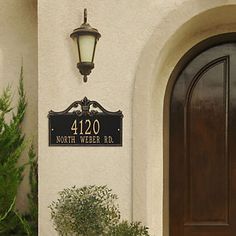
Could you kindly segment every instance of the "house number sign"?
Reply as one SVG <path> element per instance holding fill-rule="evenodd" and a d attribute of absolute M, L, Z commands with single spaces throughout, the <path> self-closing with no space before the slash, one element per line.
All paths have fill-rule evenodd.
<path fill-rule="evenodd" d="M 113 112 L 108 111 L 97 102 L 88 100 L 86 97 L 82 100 L 73 102 L 66 110 L 60 112 L 50 111 L 48 115 L 49 123 L 49 146 L 122 146 L 122 123 L 123 115 L 121 111 Z M 75 108 L 76 110 L 70 111 Z M 77 109 L 78 107 L 81 109 Z"/>

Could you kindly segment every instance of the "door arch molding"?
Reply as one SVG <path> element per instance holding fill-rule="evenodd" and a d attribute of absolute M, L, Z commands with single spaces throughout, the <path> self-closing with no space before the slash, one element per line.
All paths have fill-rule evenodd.
<path fill-rule="evenodd" d="M 167 120 L 168 109 L 166 105 L 168 102 L 168 94 L 174 81 L 173 77 L 181 68 L 179 65 L 184 62 L 182 58 L 193 46 L 210 37 L 228 32 L 236 32 L 236 17 L 234 13 L 236 9 L 236 5 L 232 5 L 233 1 L 213 1 L 205 1 L 209 4 L 199 8 L 199 1 L 191 0 L 184 6 L 179 6 L 179 9 L 171 14 L 159 25 L 151 38 L 145 47 L 141 56 L 136 74 L 134 90 L 133 115 L 133 157 L 132 161 L 133 173 L 133 188 L 132 192 L 133 208 L 133 220 L 140 220 L 149 226 L 151 232 L 155 235 L 168 235 L 168 137 L 167 139 L 168 127 Z M 225 18 L 217 21 L 219 14 L 224 14 L 226 11 Z M 179 19 L 178 11 L 186 13 L 183 18 Z M 176 20 L 175 30 L 170 26 L 171 22 Z M 210 19 L 208 23 L 206 25 L 206 19 Z"/>

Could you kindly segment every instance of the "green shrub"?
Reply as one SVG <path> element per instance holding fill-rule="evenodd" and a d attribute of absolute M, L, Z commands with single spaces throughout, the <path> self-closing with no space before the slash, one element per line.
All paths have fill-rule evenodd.
<path fill-rule="evenodd" d="M 30 236 L 34 236 L 38 235 L 38 162 L 35 151 L 33 145 L 31 145 L 28 152 L 29 161 L 30 167 L 29 178 L 30 188 L 30 192 L 28 195 L 29 208 L 29 212 L 25 217 L 29 225 L 30 231 Z"/>
<path fill-rule="evenodd" d="M 60 197 L 57 201 L 52 203 L 49 207 L 51 210 L 51 215 L 56 231 L 62 236 L 138 236 L 149 236 L 148 229 L 146 226 L 142 226 L 140 222 L 132 222 L 124 221 L 120 222 L 120 214 L 118 207 L 115 203 L 117 199 L 117 195 L 111 193 L 111 189 L 109 189 L 105 186 L 86 186 L 79 189 L 75 187 L 65 189 L 59 193 Z"/>
<path fill-rule="evenodd" d="M 149 236 L 148 229 L 146 226 L 143 226 L 142 227 L 141 222 L 133 222 L 129 223 L 128 221 L 122 221 L 122 222 L 112 227 L 110 231 L 107 236 Z"/>
<path fill-rule="evenodd" d="M 21 68 L 20 80 L 19 84 L 18 93 L 19 96 L 16 111 L 17 112 L 13 112 L 13 107 L 11 106 L 12 98 L 10 87 L 5 89 L 0 97 L 0 235 L 6 236 L 15 235 L 20 236 L 31 235 L 29 236 L 37 235 L 37 221 L 32 215 L 32 207 L 34 204 L 34 211 L 37 211 L 37 203 L 35 199 L 36 183 L 33 187 L 31 184 L 31 191 L 29 195 L 29 200 L 35 201 L 30 206 L 30 210 L 29 214 L 23 215 L 15 209 L 15 204 L 17 192 L 20 184 L 23 178 L 23 172 L 26 165 L 30 164 L 31 168 L 30 174 L 31 172 L 30 182 L 37 182 L 36 177 L 37 173 L 33 172 L 33 166 L 36 165 L 35 154 L 32 146 L 29 151 L 29 162 L 20 166 L 18 162 L 26 145 L 25 142 L 25 136 L 22 131 L 21 125 L 25 114 L 27 104 L 23 84 L 23 68 Z"/>
<path fill-rule="evenodd" d="M 110 192 L 112 191 L 105 186 L 85 186 L 87 187 L 78 188 L 74 187 L 65 189 L 59 193 L 60 197 L 57 201 L 52 203 L 49 207 L 51 210 L 51 217 L 54 223 L 55 228 L 59 233 L 59 234 L 64 236 L 69 235 L 74 235 L 93 236 L 106 235 L 109 231 L 109 229 L 116 225 L 119 221 L 120 217 L 120 213 L 115 202 L 118 197 Z"/>

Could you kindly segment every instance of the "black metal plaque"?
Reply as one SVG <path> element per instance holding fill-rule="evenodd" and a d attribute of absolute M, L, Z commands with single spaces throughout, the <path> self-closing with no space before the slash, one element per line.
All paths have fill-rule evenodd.
<path fill-rule="evenodd" d="M 122 121 L 123 115 L 121 111 L 113 112 L 108 111 L 101 106 L 98 102 L 89 100 L 85 97 L 82 101 L 76 101 L 69 106 L 66 110 L 59 112 L 50 111 L 48 115 L 49 121 L 49 146 L 122 146 Z M 77 108 L 80 106 L 82 110 L 78 110 L 70 111 L 74 108 Z"/>

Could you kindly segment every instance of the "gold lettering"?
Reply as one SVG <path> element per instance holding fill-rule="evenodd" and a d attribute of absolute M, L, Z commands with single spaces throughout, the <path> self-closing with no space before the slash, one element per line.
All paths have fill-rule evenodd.
<path fill-rule="evenodd" d="M 93 124 L 93 131 L 96 136 L 99 132 L 100 130 L 100 122 L 96 119 Z"/>
<path fill-rule="evenodd" d="M 86 121 L 85 119 L 85 124 L 88 124 L 87 128 L 85 132 L 85 134 L 91 134 L 91 122 L 88 118 Z"/>
<path fill-rule="evenodd" d="M 113 140 L 112 136 L 109 136 L 109 143 L 114 143 Z"/>
<path fill-rule="evenodd" d="M 76 141 L 75 136 L 71 136 L 71 143 L 76 143 Z"/>
<path fill-rule="evenodd" d="M 104 136 L 104 143 L 111 144 L 115 143 L 113 141 L 113 140 L 112 136 Z"/>
<path fill-rule="evenodd" d="M 80 141 L 82 144 L 85 143 L 85 136 L 80 136 Z"/>
<path fill-rule="evenodd" d="M 93 143 L 96 143 L 96 136 L 93 136 Z"/>
<path fill-rule="evenodd" d="M 76 143 L 76 136 L 56 136 L 56 143 L 67 144 L 68 142 L 68 144 L 72 143 Z"/>
<path fill-rule="evenodd" d="M 80 136 L 80 140 L 81 144 L 95 144 L 100 143 L 100 137 L 98 136 Z"/>
<path fill-rule="evenodd" d="M 71 127 L 71 130 L 75 132 L 72 134 L 77 135 L 77 128 L 78 130 L 77 125 L 77 120 L 74 120 L 74 121 Z"/>
<path fill-rule="evenodd" d="M 68 143 L 67 138 L 67 136 L 64 136 L 64 143 Z"/>
<path fill-rule="evenodd" d="M 60 136 L 56 136 L 56 143 L 60 143 L 61 141 L 61 140 Z"/>
<path fill-rule="evenodd" d="M 104 136 L 104 143 L 108 143 L 108 141 L 107 136 Z"/>

